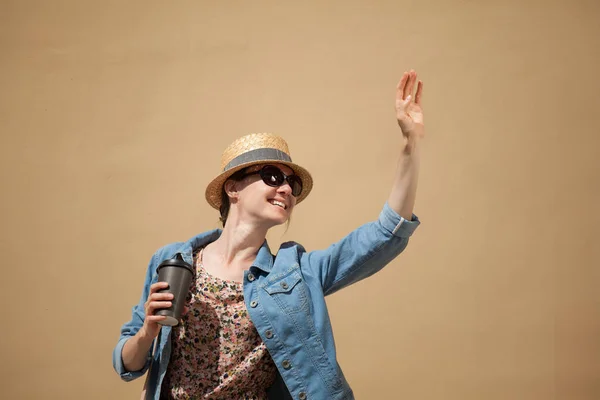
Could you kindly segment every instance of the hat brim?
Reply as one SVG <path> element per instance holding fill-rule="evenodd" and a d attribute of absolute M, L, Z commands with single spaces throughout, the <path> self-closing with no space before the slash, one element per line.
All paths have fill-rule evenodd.
<path fill-rule="evenodd" d="M 299 176 L 302 181 L 303 188 L 301 193 L 296 199 L 296 204 L 298 204 L 306 198 L 312 189 L 313 185 L 313 180 L 311 175 L 306 169 L 295 163 L 276 159 L 263 159 L 240 164 L 231 168 L 214 178 L 208 185 L 205 192 L 205 196 L 208 203 L 214 208 L 219 210 L 223 201 L 221 197 L 223 184 L 236 172 L 254 165 L 269 164 L 278 164 L 285 165 L 291 168 L 295 174 Z"/>

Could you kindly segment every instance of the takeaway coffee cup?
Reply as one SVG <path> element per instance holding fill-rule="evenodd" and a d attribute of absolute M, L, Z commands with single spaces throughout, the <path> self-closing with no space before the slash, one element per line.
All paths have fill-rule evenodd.
<path fill-rule="evenodd" d="M 169 259 L 162 262 L 157 269 L 159 282 L 168 282 L 169 288 L 158 291 L 161 293 L 172 293 L 175 297 L 171 300 L 172 304 L 171 307 L 157 310 L 154 315 L 162 315 L 167 317 L 165 320 L 157 322 L 162 325 L 173 326 L 178 325 L 182 313 L 193 275 L 193 269 L 191 265 L 180 259 Z"/>

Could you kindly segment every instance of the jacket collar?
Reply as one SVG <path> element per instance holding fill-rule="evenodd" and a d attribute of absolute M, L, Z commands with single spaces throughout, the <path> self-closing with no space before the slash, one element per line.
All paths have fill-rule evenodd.
<path fill-rule="evenodd" d="M 179 255 L 184 261 L 190 264 L 193 264 L 193 250 L 197 248 L 205 246 L 219 238 L 222 232 L 221 228 L 205 232 L 193 237 L 186 242 L 182 244 L 170 258 L 174 258 Z M 266 238 L 259 250 L 255 260 L 252 266 L 257 268 L 267 273 L 271 272 L 273 265 L 273 256 L 266 240 Z"/>

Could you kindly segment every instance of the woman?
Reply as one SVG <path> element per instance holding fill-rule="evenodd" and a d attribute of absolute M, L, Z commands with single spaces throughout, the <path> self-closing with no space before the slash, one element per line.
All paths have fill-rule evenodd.
<path fill-rule="evenodd" d="M 403 75 L 397 87 L 396 100 L 396 115 L 404 140 L 391 193 L 377 220 L 362 226 L 325 250 L 308 252 L 295 242 L 283 243 L 274 257 L 265 240 L 269 228 L 287 222 L 293 210 L 311 191 L 312 179 L 308 171 L 291 161 L 286 143 L 279 137 L 266 134 L 249 135 L 235 141 L 223 154 L 223 171 L 207 186 L 206 195 L 209 204 L 220 211 L 224 229 L 202 233 L 186 242 L 167 245 L 156 252 L 150 261 L 140 303 L 133 308 L 131 321 L 123 325 L 120 339 L 113 353 L 113 367 L 127 382 L 142 375 L 149 369 L 144 390 L 146 398 L 157 399 L 352 399 L 353 394 L 336 360 L 335 346 L 325 300 L 325 296 L 375 273 L 401 253 L 419 222 L 413 212 L 418 177 L 420 140 L 424 135 L 423 115 L 421 107 L 422 81 L 418 81 L 414 101 L 412 95 L 417 79 L 416 72 L 410 71 Z M 166 283 L 157 281 L 156 268 L 162 261 L 178 256 L 195 266 L 196 272 L 186 300 L 186 308 L 178 326 L 171 327 L 158 324 L 166 317 L 153 315 L 155 310 L 171 306 L 172 294 L 157 292 L 167 287 Z"/>

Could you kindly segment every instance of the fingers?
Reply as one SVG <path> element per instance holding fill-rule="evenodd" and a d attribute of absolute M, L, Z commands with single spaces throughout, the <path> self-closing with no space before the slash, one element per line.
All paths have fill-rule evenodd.
<path fill-rule="evenodd" d="M 154 301 L 147 303 L 146 310 L 146 316 L 152 316 L 156 310 L 169 308 L 172 304 L 172 302 L 168 301 Z"/>
<path fill-rule="evenodd" d="M 419 105 L 421 105 L 422 97 L 423 86 L 423 82 L 419 80 L 418 82 L 416 95 L 415 96 L 415 103 Z"/>
<path fill-rule="evenodd" d="M 157 292 L 159 291 L 168 288 L 168 282 L 158 282 L 151 285 L 150 289 L 150 293 L 147 300 L 145 304 L 145 309 L 146 317 L 153 317 L 154 312 L 159 309 L 169 308 L 172 304 L 171 300 L 174 298 L 174 294 L 167 292 Z M 155 319 L 150 319 L 148 320 L 152 321 Z"/>
<path fill-rule="evenodd" d="M 167 318 L 166 316 L 158 315 L 159 316 L 151 315 L 147 315 L 146 318 L 149 322 L 157 322 L 165 320 Z"/>
<path fill-rule="evenodd" d="M 168 308 L 171 307 L 172 303 L 171 301 L 153 301 L 148 304 L 148 310 L 152 310 L 153 311 L 156 309 Z"/>
<path fill-rule="evenodd" d="M 156 282 L 150 286 L 150 294 L 154 293 L 160 290 L 166 289 L 169 286 L 167 282 Z"/>
<path fill-rule="evenodd" d="M 417 86 L 416 93 L 414 97 L 415 103 L 420 104 L 422 96 L 423 82 L 419 80 L 417 83 L 417 75 L 417 74 L 412 68 L 409 72 L 404 72 L 397 86 L 396 97 L 397 102 L 400 104 L 404 103 L 408 96 L 412 95 L 416 82 Z"/>
<path fill-rule="evenodd" d="M 164 293 L 154 293 L 149 296 L 148 301 L 153 301 L 170 300 L 174 298 L 174 295 L 171 293 L 166 292 Z"/>
<path fill-rule="evenodd" d="M 396 99 L 398 101 L 404 100 L 405 98 L 404 94 L 406 85 L 409 75 L 406 71 L 402 77 L 397 86 Z"/>
<path fill-rule="evenodd" d="M 412 94 L 417 75 L 416 76 L 416 71 L 412 70 L 407 74 L 409 74 L 407 83 L 405 87 L 404 94 L 404 100 L 405 98 Z"/>

